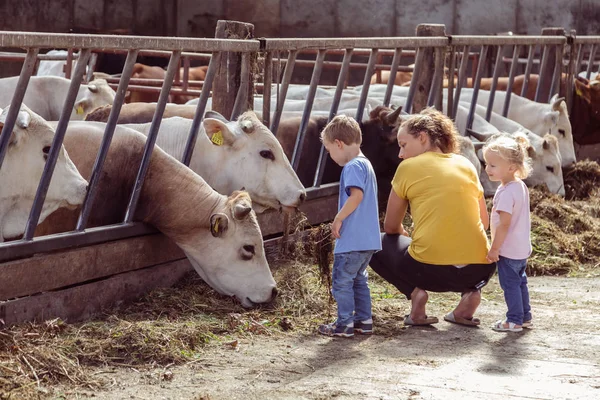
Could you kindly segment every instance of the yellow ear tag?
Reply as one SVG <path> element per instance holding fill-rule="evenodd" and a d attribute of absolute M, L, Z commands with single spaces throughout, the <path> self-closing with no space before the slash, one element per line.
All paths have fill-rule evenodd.
<path fill-rule="evenodd" d="M 212 135 L 211 140 L 215 145 L 219 146 L 223 145 L 223 139 L 222 132 L 219 130 Z"/>
<path fill-rule="evenodd" d="M 214 232 L 217 233 L 218 233 L 219 229 L 219 224 L 220 220 L 218 218 L 215 222 L 214 227 Z"/>
<path fill-rule="evenodd" d="M 84 110 L 82 105 L 78 105 L 76 109 L 76 114 L 84 114 Z"/>
<path fill-rule="evenodd" d="M 578 96 L 582 96 L 583 93 L 582 92 L 579 88 L 579 87 L 576 86 L 576 93 Z"/>

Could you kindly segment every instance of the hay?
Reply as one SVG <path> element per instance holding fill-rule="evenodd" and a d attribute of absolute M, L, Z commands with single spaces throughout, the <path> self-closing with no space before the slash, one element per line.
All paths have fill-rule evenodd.
<path fill-rule="evenodd" d="M 594 161 L 586 160 L 577 162 L 572 168 L 564 172 L 564 181 L 565 185 L 566 199 L 571 200 L 584 200 L 594 196 L 597 196 L 599 192 L 600 176 L 600 167 L 598 163 Z"/>

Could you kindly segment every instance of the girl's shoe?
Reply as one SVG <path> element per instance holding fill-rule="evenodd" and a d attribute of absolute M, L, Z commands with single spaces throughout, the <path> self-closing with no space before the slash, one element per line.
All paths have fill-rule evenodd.
<path fill-rule="evenodd" d="M 524 321 L 522 325 L 523 329 L 524 328 L 530 329 L 533 328 L 533 324 L 532 320 L 528 320 L 530 321 Z"/>
<path fill-rule="evenodd" d="M 360 321 L 358 322 L 354 322 L 354 331 L 357 333 L 365 335 L 371 335 L 373 332 L 373 326 L 372 322 L 370 323 L 365 323 Z"/>
<path fill-rule="evenodd" d="M 498 320 L 492 327 L 493 330 L 500 332 L 520 332 L 524 329 L 522 327 L 518 327 L 512 322 L 508 322 L 505 320 Z M 504 325 L 508 325 L 508 327 L 506 326 Z"/>
<path fill-rule="evenodd" d="M 328 336 L 346 337 L 349 338 L 354 336 L 354 326 L 338 326 L 334 323 L 330 324 L 324 324 L 319 326 L 318 331 L 321 334 Z"/>

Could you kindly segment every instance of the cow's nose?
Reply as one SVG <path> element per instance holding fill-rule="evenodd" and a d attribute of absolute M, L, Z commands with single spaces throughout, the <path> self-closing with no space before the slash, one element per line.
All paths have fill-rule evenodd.
<path fill-rule="evenodd" d="M 299 199 L 300 203 L 304 202 L 306 198 L 306 194 L 305 192 L 301 192 L 300 197 L 299 195 Z"/>

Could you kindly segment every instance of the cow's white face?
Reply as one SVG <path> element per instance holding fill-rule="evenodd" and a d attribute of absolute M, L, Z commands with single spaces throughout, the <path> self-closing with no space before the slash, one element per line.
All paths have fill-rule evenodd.
<path fill-rule="evenodd" d="M 23 234 L 30 211 L 46 161 L 55 132 L 43 119 L 25 106 L 22 106 L 13 130 L 6 155 L 0 171 L 0 241 L 17 237 Z M 82 204 L 86 193 L 88 183 L 80 174 L 70 159 L 65 149 L 61 148 L 42 210 L 39 222 L 43 221 L 48 215 L 60 207 L 74 207 Z M 0 129 L 3 129 L 9 106 L 0 115 Z"/>
<path fill-rule="evenodd" d="M 277 293 L 276 286 L 265 256 L 262 237 L 255 213 L 252 209 L 252 204 L 247 192 L 234 192 L 229 198 L 225 207 L 219 212 L 210 216 L 211 225 L 210 229 L 196 231 L 182 239 L 177 240 L 178 245 L 183 248 L 195 269 L 205 282 L 221 294 L 236 297 L 245 308 L 272 301 Z"/>
<path fill-rule="evenodd" d="M 211 178 L 211 185 L 219 193 L 230 193 L 243 188 L 250 194 L 256 211 L 261 212 L 266 208 L 297 207 L 303 202 L 306 196 L 305 190 L 286 157 L 280 144 L 270 130 L 260 122 L 254 113 L 246 112 L 235 121 L 229 122 L 214 112 L 206 116 L 218 116 L 218 118 L 205 118 L 203 122 L 204 131 L 213 144 L 218 155 L 219 165 L 215 165 Z"/>
<path fill-rule="evenodd" d="M 550 134 L 557 138 L 560 154 L 562 158 L 562 166 L 567 167 L 572 165 L 576 160 L 575 152 L 572 133 L 572 127 L 569 118 L 566 103 L 563 99 L 558 100 L 558 95 L 556 95 L 551 99 L 552 111 L 548 116 L 552 122 L 549 131 Z"/>
<path fill-rule="evenodd" d="M 541 138 L 535 135 L 528 135 L 531 144 L 528 150 L 529 155 L 532 159 L 532 173 L 525 181 L 528 186 L 534 186 L 540 184 L 545 184 L 551 192 L 564 196 L 565 192 L 561 163 L 561 155 L 559 151 L 558 142 L 554 136 L 548 134 Z"/>
<path fill-rule="evenodd" d="M 85 116 L 93 110 L 99 107 L 113 104 L 116 93 L 108 84 L 106 80 L 102 79 L 97 79 L 90 82 L 86 85 L 82 85 L 85 89 L 82 95 L 78 96 L 79 100 L 75 103 L 71 118 L 73 120 L 84 120 Z"/>

